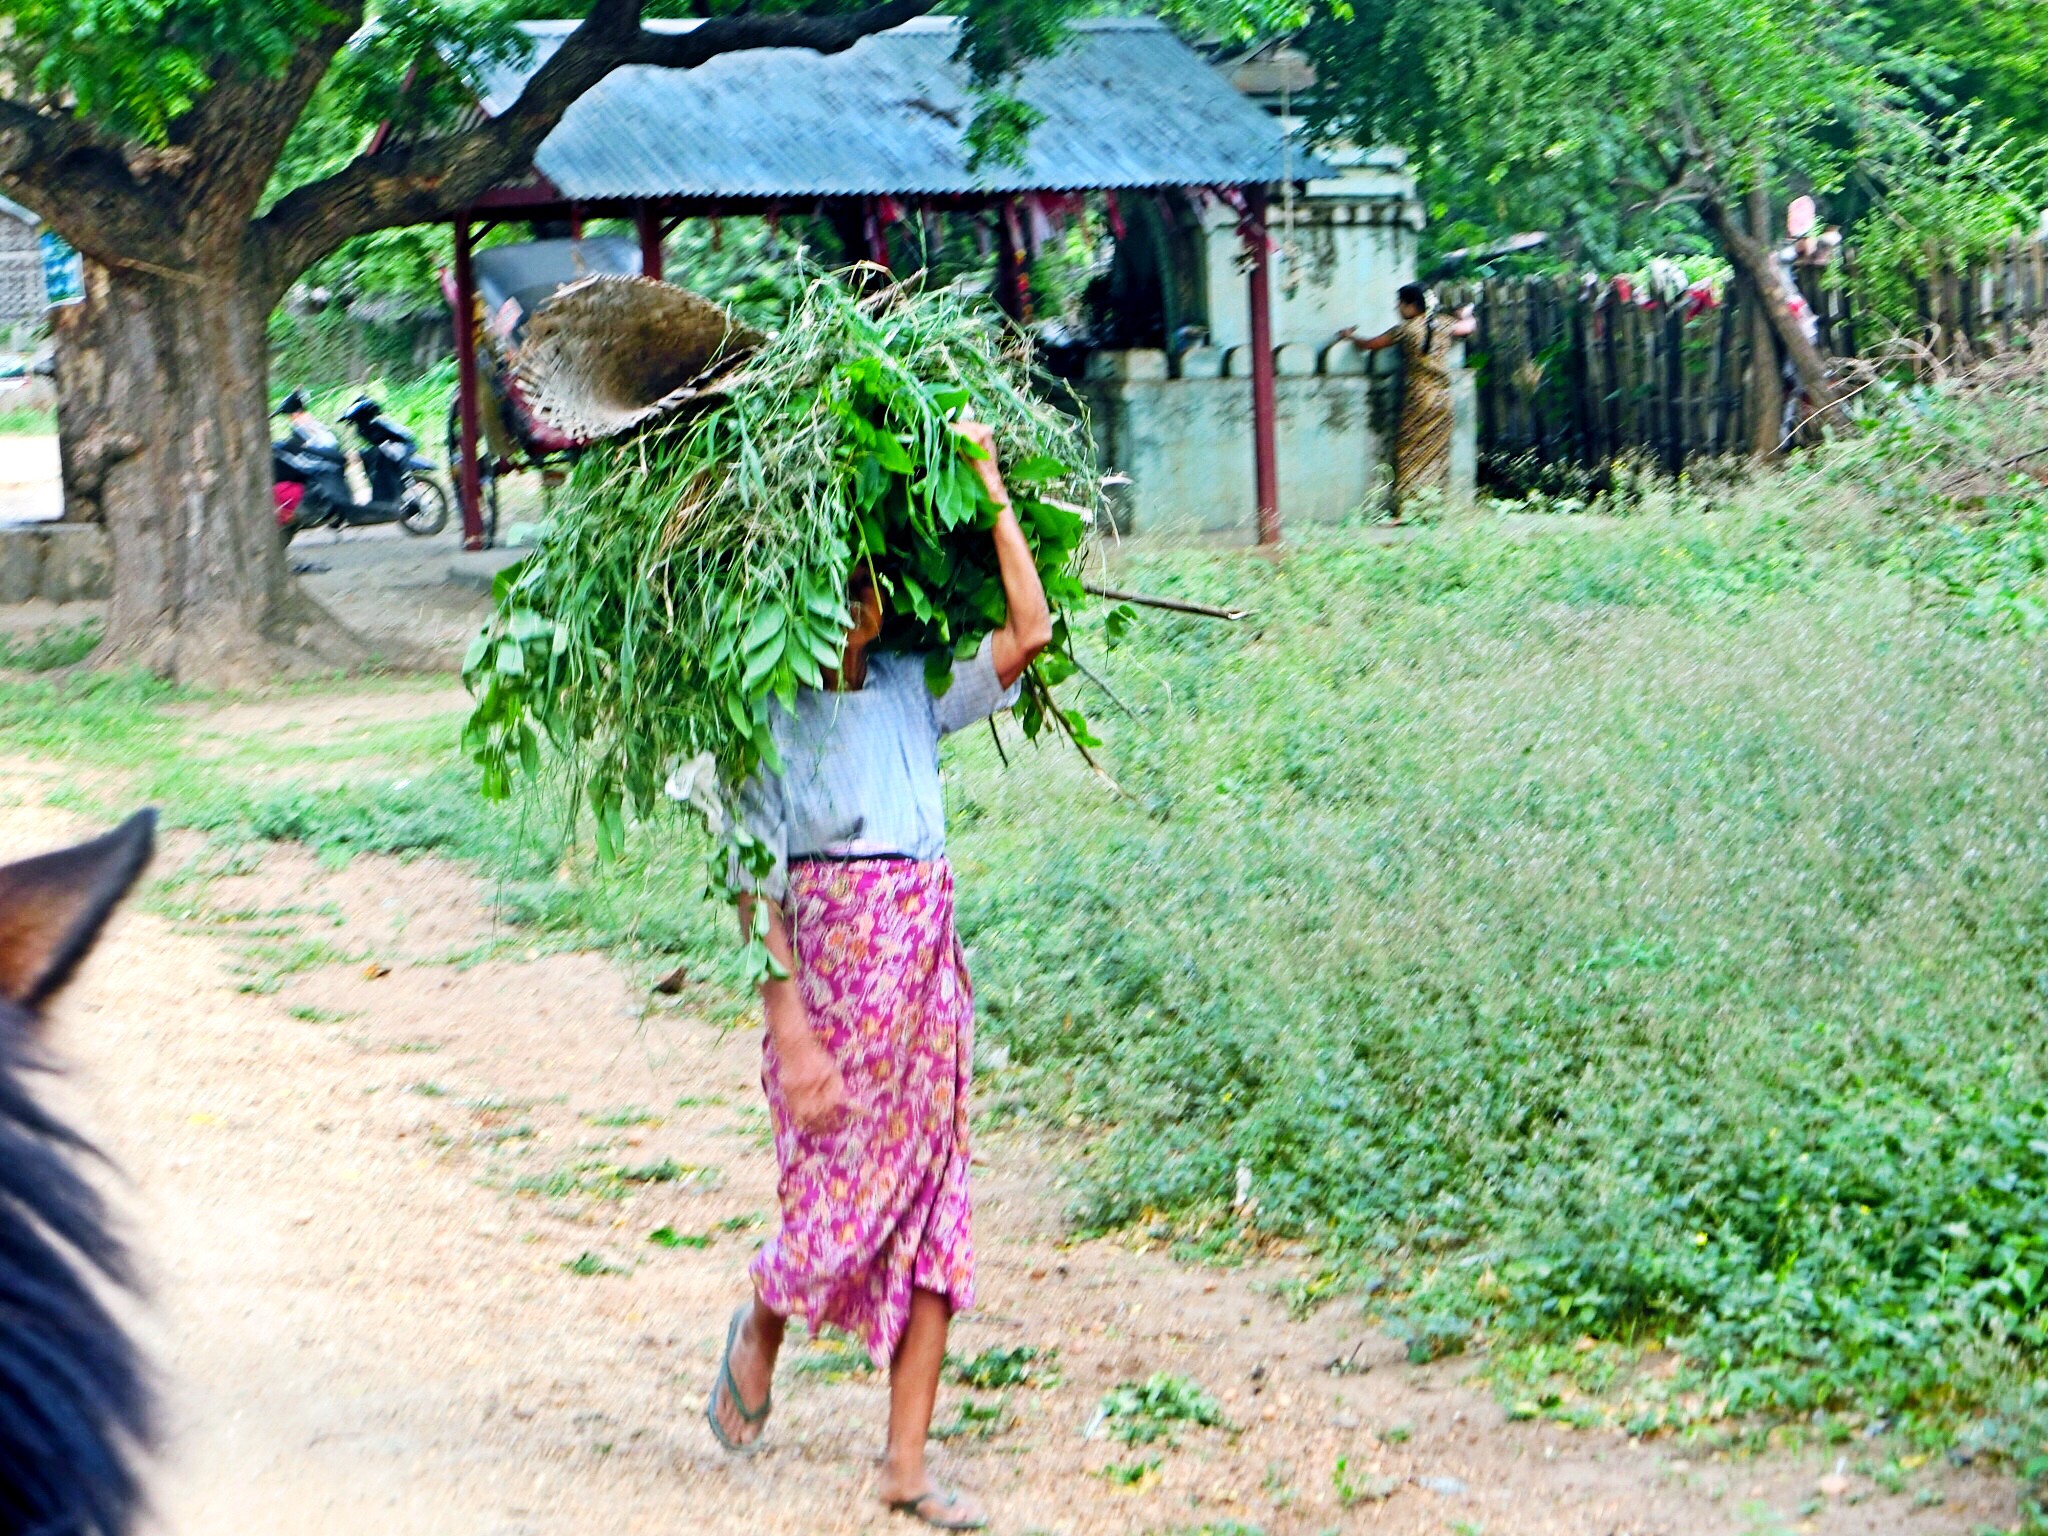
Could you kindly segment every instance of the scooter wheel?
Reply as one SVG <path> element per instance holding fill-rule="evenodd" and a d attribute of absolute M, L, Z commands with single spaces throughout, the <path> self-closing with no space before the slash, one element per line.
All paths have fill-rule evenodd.
<path fill-rule="evenodd" d="M 409 534 L 423 537 L 437 534 L 445 528 L 449 520 L 449 498 L 438 482 L 427 479 L 419 479 L 411 482 L 405 490 L 403 500 L 405 510 L 399 515 L 400 526 Z"/>

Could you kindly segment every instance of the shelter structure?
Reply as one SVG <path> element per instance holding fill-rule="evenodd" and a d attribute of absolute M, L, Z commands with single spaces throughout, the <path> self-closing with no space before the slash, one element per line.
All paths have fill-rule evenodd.
<path fill-rule="evenodd" d="M 455 221 L 459 441 L 457 480 L 466 540 L 474 547 L 482 540 L 475 239 L 491 224 L 518 221 L 565 223 L 576 233 L 589 218 L 629 218 L 636 228 L 643 272 L 660 276 L 664 234 L 686 217 L 824 215 L 857 234 L 869 258 L 888 264 L 891 227 L 936 211 L 979 211 L 996 216 L 997 301 L 1021 319 L 1029 303 L 1025 259 L 1031 219 L 1053 197 L 1098 192 L 1149 208 L 1154 198 L 1196 196 L 1241 255 L 1247 394 L 1257 538 L 1268 543 L 1280 538 L 1272 305 L 1266 211 L 1275 184 L 1328 171 L 1288 142 L 1287 130 L 1154 19 L 1081 20 L 1060 53 L 1027 66 L 1014 92 L 1039 115 L 1020 164 L 973 166 L 967 132 L 974 110 L 956 19 L 923 18 L 874 36 L 835 56 L 785 48 L 727 53 L 687 72 L 638 66 L 617 71 L 577 102 L 540 146 L 528 176 L 483 195 Z M 488 78 L 477 111 L 502 112 L 577 23 L 529 22 L 530 56 Z M 689 28 L 688 20 L 648 24 Z"/>
<path fill-rule="evenodd" d="M 40 238 L 42 221 L 35 213 L 0 196 L 0 325 L 40 317 L 50 300 L 45 274 L 45 263 Z"/>

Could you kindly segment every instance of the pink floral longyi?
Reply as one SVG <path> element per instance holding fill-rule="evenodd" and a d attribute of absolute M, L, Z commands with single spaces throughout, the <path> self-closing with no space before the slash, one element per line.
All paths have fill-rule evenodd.
<path fill-rule="evenodd" d="M 764 1077 L 778 1165 L 781 1226 L 751 1265 L 757 1292 L 770 1309 L 854 1334 L 880 1368 L 887 1368 L 906 1323 L 913 1288 L 944 1294 L 957 1312 L 972 1304 L 974 1270 L 969 1189 L 968 1104 L 973 1036 L 972 997 L 954 928 L 952 875 L 946 862 L 879 859 L 792 864 L 790 902 L 799 989 L 813 1028 L 836 1061 L 846 1082 L 850 1113 L 840 1129 L 820 1136 L 796 1129 L 780 1090 L 773 1042 L 764 1043 Z"/>

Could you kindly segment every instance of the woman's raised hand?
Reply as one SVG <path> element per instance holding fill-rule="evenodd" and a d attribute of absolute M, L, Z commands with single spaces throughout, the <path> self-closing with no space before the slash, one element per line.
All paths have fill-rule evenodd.
<path fill-rule="evenodd" d="M 965 413 L 951 424 L 952 431 L 966 442 L 982 451 L 971 461 L 990 496 L 998 505 L 1008 505 L 1009 495 L 997 465 L 993 427 Z"/>

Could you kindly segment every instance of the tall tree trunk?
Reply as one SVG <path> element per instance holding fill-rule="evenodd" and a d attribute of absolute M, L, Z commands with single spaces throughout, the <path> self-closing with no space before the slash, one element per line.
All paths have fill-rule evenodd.
<path fill-rule="evenodd" d="M 1835 399 L 1824 358 L 1794 317 L 1777 280 L 1766 241 L 1749 234 L 1720 188 L 1713 188 L 1698 203 L 1700 214 L 1770 323 L 1772 331 L 1792 363 L 1794 371 L 1821 421 L 1838 430 L 1847 430 L 1848 422 Z"/>
<path fill-rule="evenodd" d="M 271 508 L 266 345 L 267 287 L 234 267 L 192 275 L 88 265 L 85 302 L 65 319 L 59 401 L 79 479 L 110 535 L 114 592 L 98 660 L 144 666 L 158 674 L 205 686 L 244 686 L 307 667 L 346 665 L 366 659 L 360 640 L 339 627 L 291 581 Z"/>
<path fill-rule="evenodd" d="M 1782 448 L 1785 387 L 1782 356 L 1771 317 L 1753 283 L 1743 273 L 1739 280 L 1748 300 L 1745 308 L 1750 364 L 1745 385 L 1745 411 L 1749 432 L 1749 451 L 1753 458 L 1773 458 Z M 1747 196 L 1748 232 L 1760 242 L 1768 242 L 1770 235 L 1770 204 L 1767 190 L 1760 177 Z"/>
<path fill-rule="evenodd" d="M 52 311 L 63 516 L 65 522 L 102 522 L 100 495 L 108 469 L 137 450 L 141 440 L 131 432 L 123 432 L 104 404 L 110 384 L 104 353 L 76 339 L 90 332 L 88 305 L 71 302 Z"/>

